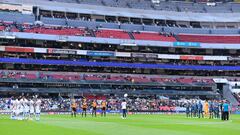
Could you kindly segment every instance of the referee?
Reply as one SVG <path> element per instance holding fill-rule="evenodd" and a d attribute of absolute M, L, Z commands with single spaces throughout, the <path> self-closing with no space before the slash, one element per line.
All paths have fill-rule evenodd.
<path fill-rule="evenodd" d="M 127 103 L 125 99 L 124 98 L 121 104 L 122 112 L 122 119 L 126 119 L 127 115 Z"/>
<path fill-rule="evenodd" d="M 223 111 L 223 120 L 229 120 L 229 114 L 230 108 L 229 110 L 229 105 L 226 100 L 225 100 L 223 104 L 222 110 L 223 108 L 222 113 Z"/>

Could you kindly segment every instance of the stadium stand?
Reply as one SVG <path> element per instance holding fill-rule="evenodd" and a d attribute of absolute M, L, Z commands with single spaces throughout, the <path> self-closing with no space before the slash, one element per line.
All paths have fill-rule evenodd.
<path fill-rule="evenodd" d="M 58 27 L 54 28 L 50 27 L 51 28 L 43 27 L 35 27 L 37 28 L 32 28 L 24 30 L 23 32 L 35 33 L 44 34 L 62 35 L 67 35 L 72 36 L 70 35 L 79 36 L 84 36 L 85 34 L 85 30 L 80 28 L 68 28 Z"/>
<path fill-rule="evenodd" d="M 233 36 L 217 35 L 199 35 L 183 34 L 179 34 L 178 37 L 179 41 L 190 42 L 196 42 L 211 43 L 240 43 L 240 36 L 236 35 L 237 36 Z"/>
<path fill-rule="evenodd" d="M 129 31 L 150 31 L 172 33 L 178 34 L 179 33 L 203 34 L 230 34 L 228 35 L 235 34 L 239 34 L 239 29 L 235 28 L 208 28 L 187 28 L 190 26 L 182 27 L 178 27 L 158 26 L 154 26 L 154 24 L 152 24 L 153 26 L 148 25 L 126 24 L 122 24 L 106 22 L 87 21 L 81 20 L 69 20 L 57 18 L 50 18 L 42 17 L 41 20 L 44 24 L 54 25 L 58 25 L 74 27 L 84 27 L 93 29 L 102 28 L 119 29 L 123 29 Z M 0 19 L 2 20 L 9 21 L 13 21 L 19 23 L 24 23 L 29 22 L 27 23 L 32 23 L 34 22 L 34 18 L 29 15 L 24 15 L 20 13 L 18 13 L 0 12 Z M 5 17 L 7 16 L 14 16 L 13 18 Z M 28 19 L 28 18 L 32 18 L 33 19 Z"/>
<path fill-rule="evenodd" d="M 27 14 L 23 11 L 19 10 L 1 11 L 0 16 L 1 21 L 0 24 L 0 46 L 0 69 L 2 69 L 0 76 L 0 94 L 2 91 L 38 93 L 84 93 L 90 99 L 106 99 L 106 95 L 111 95 L 129 93 L 133 95 L 145 95 L 197 96 L 204 99 L 216 98 L 220 99 L 221 97 L 228 98 L 233 104 L 238 98 L 235 92 L 235 95 L 228 86 L 228 81 L 224 82 L 224 87 L 218 90 L 222 78 L 239 76 L 239 46 L 236 44 L 240 43 L 238 13 L 239 4 L 235 3 L 221 3 L 169 1 L 162 1 L 159 3 L 155 3 L 149 0 L 135 0 L 131 1 L 121 0 L 55 0 L 56 2 L 46 0 L 41 2 L 52 3 L 47 6 L 42 5 L 37 2 Z M 105 6 L 115 7 L 120 10 L 133 11 L 128 13 L 124 12 L 118 14 L 114 9 L 111 13 L 110 11 L 97 12 L 101 9 L 108 8 Z M 83 5 L 96 11 L 90 13 L 83 8 L 78 8 Z M 227 14 L 228 18 L 223 21 L 219 13 Z M 99 94 L 104 96 L 92 96 L 91 93 Z M 59 7 L 49 9 L 54 4 Z M 69 7 L 68 3 L 72 3 L 72 8 Z M 141 105 L 146 99 L 141 99 Z M 146 10 L 146 14 L 139 14 Z M 77 12 L 71 12 L 73 8 Z M 198 18 L 199 14 L 203 16 Z M 60 6 L 64 4 L 64 8 Z M 197 17 L 191 15 L 198 15 Z"/>
<path fill-rule="evenodd" d="M 102 82 L 100 81 L 109 82 L 113 82 L 117 83 L 118 82 L 143 83 L 151 83 L 155 82 L 160 83 L 176 83 L 188 85 L 195 84 L 200 84 L 205 85 L 203 84 L 212 85 L 215 83 L 212 79 L 202 78 L 193 78 L 189 77 L 185 78 L 184 77 L 170 78 L 160 78 L 156 76 L 152 75 L 153 76 L 139 75 L 132 75 L 104 74 L 88 74 L 84 73 L 78 74 L 79 73 L 61 72 L 62 73 L 54 72 L 43 72 L 23 71 L 9 71 L 3 70 L 1 71 L 0 72 L 0 78 L 3 79 L 13 79 L 17 80 L 21 79 L 30 80 L 35 81 L 33 80 L 53 81 L 63 81 L 71 83 L 71 81 L 88 81 L 95 82 L 93 81 Z"/>
<path fill-rule="evenodd" d="M 220 1 L 214 2 L 213 0 L 212 4 L 208 5 L 206 1 L 193 2 L 175 1 L 160 1 L 156 3 L 154 3 L 150 0 L 133 0 L 129 1 L 125 0 L 75 0 L 77 1 L 71 0 L 55 0 L 53 1 L 68 3 L 73 3 L 84 4 L 102 6 L 116 7 L 127 8 L 143 9 L 148 10 L 163 10 L 167 11 L 186 12 L 196 12 L 203 13 L 207 12 L 212 13 L 223 12 L 227 13 L 228 12 L 239 12 L 240 3 L 224 3 L 224 1 Z"/>
<path fill-rule="evenodd" d="M 123 31 L 115 30 L 109 30 L 103 29 L 105 30 L 99 29 L 97 31 L 96 29 L 95 35 L 96 33 L 96 37 L 109 38 L 113 38 L 126 39 L 130 39 L 130 38 L 127 32 Z"/>
<path fill-rule="evenodd" d="M 92 30 L 95 32 L 92 34 L 88 31 L 92 31 L 90 29 L 82 28 L 67 27 L 61 26 L 54 26 L 48 25 L 50 26 L 29 25 L 11 23 L 6 24 L 6 22 L 4 22 L 0 25 L 2 25 L 0 31 L 6 30 L 13 32 L 20 32 L 18 31 L 30 33 L 45 34 L 59 35 L 78 36 L 94 36 L 104 38 L 111 38 L 126 39 L 130 39 L 130 36 L 131 32 L 124 31 L 120 30 L 112 29 L 102 29 Z M 149 40 L 168 41 L 176 41 L 176 39 L 171 35 L 170 34 L 166 35 L 160 35 L 160 33 L 153 33 L 135 32 L 134 31 L 133 36 L 136 40 Z M 15 27 L 17 26 L 18 28 Z"/>
<path fill-rule="evenodd" d="M 173 42 L 177 40 L 175 38 L 171 36 L 167 37 L 162 35 L 159 34 L 161 33 L 153 33 L 139 32 L 133 32 L 134 39 L 139 40 L 153 40 L 164 41 L 168 41 Z"/>
<path fill-rule="evenodd" d="M 44 26 L 35 26 L 25 25 L 7 24 L 2 23 L 0 31 L 7 29 L 5 28 L 10 29 L 11 32 L 19 32 L 19 31 L 31 33 L 47 34 L 60 35 L 67 35 L 72 36 L 70 35 L 79 36 L 93 36 L 89 31 L 84 28 L 61 27 L 51 26 L 48 27 Z M 240 43 L 240 37 L 236 35 L 237 36 L 230 36 L 232 35 L 227 36 L 215 35 L 207 35 L 187 34 L 178 34 L 177 36 L 179 41 L 188 42 L 193 42 L 214 43 Z M 169 34 L 166 36 L 161 35 L 157 33 L 147 32 L 130 32 L 136 40 L 153 40 L 164 41 L 173 42 L 177 40 L 174 37 Z M 96 37 L 109 38 L 130 39 L 129 33 L 125 31 L 110 29 L 99 29 L 95 31 L 95 33 Z M 15 27 L 17 26 L 18 28 Z"/>

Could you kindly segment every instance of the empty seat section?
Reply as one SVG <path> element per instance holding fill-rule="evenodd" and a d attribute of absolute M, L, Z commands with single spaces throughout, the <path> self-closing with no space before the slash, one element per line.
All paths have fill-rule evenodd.
<path fill-rule="evenodd" d="M 85 30 L 80 28 L 60 28 L 62 29 L 54 28 L 48 28 L 43 27 L 39 28 L 33 28 L 25 29 L 24 32 L 35 33 L 47 34 L 60 35 L 76 35 L 83 36 L 85 34 Z"/>
<path fill-rule="evenodd" d="M 97 38 L 98 37 L 107 38 L 111 38 L 126 39 L 130 39 L 130 38 L 127 32 L 118 30 L 98 30 L 98 32 L 97 30 L 95 34 Z"/>
<path fill-rule="evenodd" d="M 125 78 L 121 76 L 111 76 L 109 77 L 108 77 L 104 80 L 109 81 L 117 82 L 121 82 L 125 81 Z"/>
<path fill-rule="evenodd" d="M 134 38 L 137 40 L 149 40 L 164 41 L 176 41 L 176 40 L 175 38 L 171 36 L 167 36 L 161 35 L 158 33 L 148 33 L 143 32 L 139 33 L 133 33 Z"/>
<path fill-rule="evenodd" d="M 179 41 L 188 42 L 196 42 L 211 43 L 240 43 L 240 36 L 235 36 L 237 35 L 232 36 L 228 36 L 214 35 L 199 35 L 183 34 L 179 34 L 178 37 Z"/>
<path fill-rule="evenodd" d="M 0 31 L 1 31 L 5 30 L 5 26 L 0 26 Z"/>

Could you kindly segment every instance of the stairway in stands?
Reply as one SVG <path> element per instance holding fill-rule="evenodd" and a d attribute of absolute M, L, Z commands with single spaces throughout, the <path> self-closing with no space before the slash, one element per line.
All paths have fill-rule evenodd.
<path fill-rule="evenodd" d="M 135 39 L 132 33 L 130 32 L 128 32 L 129 37 L 134 40 Z"/>
<path fill-rule="evenodd" d="M 92 29 L 88 29 L 88 31 L 92 37 L 96 37 L 95 33 Z"/>
<path fill-rule="evenodd" d="M 223 88 L 223 98 L 227 99 L 232 105 L 237 105 L 240 103 L 238 101 L 234 96 L 229 86 L 230 85 L 224 85 Z"/>

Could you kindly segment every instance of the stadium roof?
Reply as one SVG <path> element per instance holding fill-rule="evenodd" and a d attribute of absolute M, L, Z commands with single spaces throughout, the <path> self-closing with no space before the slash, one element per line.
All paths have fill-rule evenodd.
<path fill-rule="evenodd" d="M 146 10 L 138 9 L 120 8 L 112 7 L 100 6 L 81 4 L 67 3 L 53 2 L 45 1 L 37 0 L 39 1 L 33 0 L 2 0 L 3 3 L 22 4 L 34 6 L 37 6 L 44 10 L 64 11 L 69 12 L 73 12 L 91 14 L 103 15 L 116 16 L 121 16 L 138 18 L 142 18 L 161 19 L 168 20 L 189 21 L 210 22 L 240 22 L 240 13 L 200 13 L 184 12 L 164 11 Z"/>

